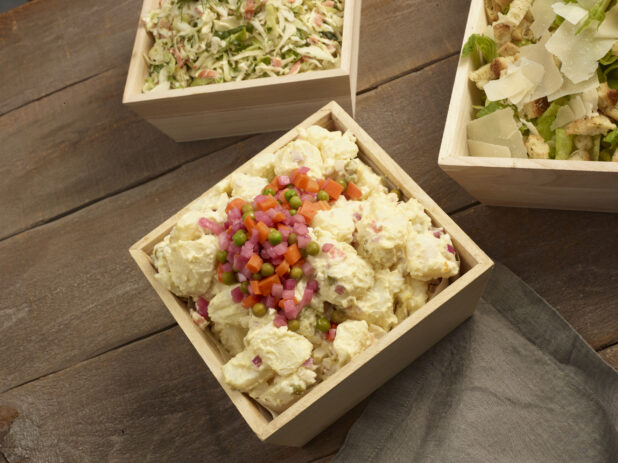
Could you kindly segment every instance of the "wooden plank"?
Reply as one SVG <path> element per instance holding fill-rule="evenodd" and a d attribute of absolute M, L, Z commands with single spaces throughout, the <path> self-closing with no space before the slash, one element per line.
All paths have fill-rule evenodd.
<path fill-rule="evenodd" d="M 180 329 L 175 327 L 47 377 L 0 395 L 0 407 L 12 412 L 13 418 L 0 438 L 0 449 L 9 461 L 167 461 L 300 462 L 308 462 L 333 453 L 341 446 L 348 430 L 364 407 L 364 403 L 353 410 L 303 448 L 280 447 L 261 443 L 244 422 Z"/>
<path fill-rule="evenodd" d="M 119 66 L 126 72 L 138 23 L 141 0 L 47 0 L 33 3 L 0 15 L 0 63 L 19 63 L 19 66 L 5 66 L 0 81 L 0 115 L 58 90 Z M 460 0 L 439 0 L 431 3 L 421 0 L 363 0 L 359 77 L 359 90 L 367 89 L 404 72 L 458 51 L 465 19 L 461 12 L 467 10 L 468 0 L 463 6 Z M 415 53 L 402 53 L 403 48 Z"/>
<path fill-rule="evenodd" d="M 63 368 L 141 336 L 151 333 L 169 325 L 172 321 L 154 293 L 129 262 L 128 248 L 141 237 L 276 138 L 276 134 L 257 136 L 183 166 L 171 173 L 126 192 L 106 199 L 61 219 L 0 242 L 0 267 L 10 269 L 0 283 L 0 391 Z M 440 139 L 440 114 L 447 104 L 448 94 L 433 77 L 446 74 L 454 68 L 455 61 L 450 60 L 405 77 L 363 96 L 359 101 L 360 124 L 401 166 L 443 209 L 451 210 L 469 202 L 465 194 L 436 167 L 435 157 Z M 394 127 L 424 127 L 423 137 L 415 137 L 413 132 Z M 23 280 L 36 282 L 36 290 L 24 293 Z M 419 115 L 416 107 L 425 107 L 426 111 Z M 417 88 L 416 93 L 404 92 L 408 88 Z M 393 112 L 380 112 L 385 107 L 391 108 Z"/>
<path fill-rule="evenodd" d="M 616 344 L 598 352 L 601 357 L 610 365 L 615 369 L 618 370 L 618 344 Z"/>
<path fill-rule="evenodd" d="M 618 342 L 618 271 L 615 264 L 615 251 L 618 247 L 618 214 L 584 213 L 557 211 L 517 209 L 489 207 L 479 205 L 455 215 L 454 219 L 490 257 L 506 265 L 551 304 L 593 348 L 597 349 Z"/>
<path fill-rule="evenodd" d="M 0 237 L 4 237 L 154 177 L 181 164 L 225 146 L 238 139 L 228 139 L 176 144 L 120 104 L 123 72 L 115 69 L 0 118 L 0 131 L 3 135 L 4 148 L 0 153 L 0 205 L 5 214 L 0 224 Z M 443 208 L 450 210 L 471 203 L 470 197 L 434 165 L 443 125 L 443 113 L 447 109 L 450 84 L 457 58 L 451 58 L 361 96 L 358 101 L 357 119 L 397 161 L 421 183 Z M 66 101 L 74 101 L 73 109 L 67 111 Z M 101 97 L 92 98 L 93 93 Z"/>

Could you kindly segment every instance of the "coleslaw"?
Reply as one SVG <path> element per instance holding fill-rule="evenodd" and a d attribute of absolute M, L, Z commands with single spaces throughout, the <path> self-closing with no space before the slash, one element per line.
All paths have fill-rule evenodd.
<path fill-rule="evenodd" d="M 343 22 L 344 0 L 161 0 L 158 8 L 151 11 L 142 18 L 143 23 L 154 39 L 154 44 L 145 56 L 148 67 L 148 74 L 143 88 L 144 92 L 276 76 L 291 75 L 302 72 L 330 69 L 339 65 L 340 61 Z"/>

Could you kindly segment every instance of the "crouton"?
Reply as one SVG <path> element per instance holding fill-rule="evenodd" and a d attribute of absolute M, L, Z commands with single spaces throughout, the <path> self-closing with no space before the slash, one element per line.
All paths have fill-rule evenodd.
<path fill-rule="evenodd" d="M 576 135 L 574 139 L 574 142 L 575 146 L 578 150 L 582 150 L 589 151 L 593 149 L 594 144 L 593 137 L 588 135 Z"/>
<path fill-rule="evenodd" d="M 598 93 L 598 102 L 599 110 L 605 115 L 610 117 L 615 120 L 618 120 L 618 90 L 613 89 L 609 87 L 607 83 L 602 83 L 597 91 Z"/>
<path fill-rule="evenodd" d="M 536 118 L 540 116 L 548 109 L 550 105 L 547 97 L 543 97 L 528 103 L 523 106 L 523 112 L 527 119 L 532 119 Z"/>
<path fill-rule="evenodd" d="M 500 17 L 499 22 L 503 23 L 515 28 L 519 25 L 530 9 L 532 4 L 532 0 L 513 0 L 510 6 L 509 10 L 507 14 Z"/>
<path fill-rule="evenodd" d="M 502 71 L 508 67 L 508 64 L 514 62 L 517 56 L 511 57 L 501 57 L 495 58 L 492 62 L 485 65 L 471 73 L 469 77 L 471 81 L 475 82 L 478 88 L 482 89 L 488 81 L 498 79 L 500 76 Z"/>
<path fill-rule="evenodd" d="M 616 125 L 610 119 L 603 115 L 597 115 L 599 116 L 588 117 L 572 122 L 566 126 L 565 131 L 567 135 L 605 135 L 616 128 Z"/>
<path fill-rule="evenodd" d="M 510 25 L 500 22 L 496 22 L 493 26 L 494 39 L 496 43 L 500 46 L 511 41 L 511 33 L 512 29 Z"/>
<path fill-rule="evenodd" d="M 577 160 L 590 161 L 590 155 L 588 151 L 582 150 L 577 150 L 572 153 L 571 154 L 568 159 L 571 160 Z"/>
<path fill-rule="evenodd" d="M 530 158 L 539 159 L 549 159 L 550 148 L 549 146 L 540 135 L 531 134 L 526 140 L 525 145 L 527 152 Z"/>
<path fill-rule="evenodd" d="M 504 44 L 497 51 L 499 56 L 505 57 L 510 56 L 514 56 L 519 53 L 519 47 L 512 43 L 512 42 L 508 42 Z"/>

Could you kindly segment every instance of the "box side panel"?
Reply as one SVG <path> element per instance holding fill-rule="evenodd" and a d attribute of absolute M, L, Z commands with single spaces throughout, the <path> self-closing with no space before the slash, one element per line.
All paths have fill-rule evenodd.
<path fill-rule="evenodd" d="M 465 320 L 473 314 L 491 273 L 488 268 L 485 272 L 410 330 L 402 334 L 397 340 L 361 366 L 343 381 L 329 391 L 266 439 L 267 443 L 292 446 L 302 446 L 324 429 L 421 355 Z"/>
<path fill-rule="evenodd" d="M 473 196 L 486 205 L 506 206 L 608 212 L 618 212 L 618 173 L 613 172 L 543 169 L 527 169 L 519 167 L 495 167 L 442 165 L 443 170 Z"/>

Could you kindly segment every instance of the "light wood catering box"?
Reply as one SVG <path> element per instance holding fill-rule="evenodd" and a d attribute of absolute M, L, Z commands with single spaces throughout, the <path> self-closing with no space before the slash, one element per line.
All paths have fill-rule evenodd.
<path fill-rule="evenodd" d="M 468 156 L 467 135 L 467 124 L 472 119 L 473 105 L 481 105 L 480 92 L 467 76 L 474 70 L 471 58 L 460 59 L 456 75 L 438 162 L 441 168 L 475 198 L 487 205 L 611 212 L 618 212 L 618 162 L 551 160 Z M 483 0 L 472 0 L 463 42 L 472 34 L 482 32 L 488 24 L 485 13 Z"/>
<path fill-rule="evenodd" d="M 150 256 L 155 244 L 164 238 L 187 209 L 182 210 L 143 238 L 130 248 L 130 253 L 189 339 L 246 421 L 260 439 L 270 443 L 295 446 L 303 445 L 423 353 L 472 314 L 488 280 L 493 263 L 408 175 L 394 162 L 340 106 L 332 102 L 287 133 L 256 156 L 270 156 L 278 149 L 297 137 L 299 128 L 318 124 L 330 130 L 350 130 L 357 138 L 360 158 L 383 176 L 391 187 L 399 188 L 405 197 L 414 197 L 423 205 L 436 226 L 443 227 L 450 235 L 461 261 L 462 274 L 435 297 L 333 375 L 314 387 L 298 401 L 274 419 L 248 396 L 230 388 L 223 379 L 222 366 L 227 360 L 210 332 L 204 332 L 194 324 L 184 302 L 170 292 L 154 278 L 156 272 Z M 245 172 L 249 165 L 245 164 L 236 171 Z"/>
<path fill-rule="evenodd" d="M 237 82 L 231 82 L 170 90 L 141 93 L 148 71 L 144 56 L 152 46 L 153 40 L 141 21 L 138 28 L 123 96 L 123 103 L 160 130 L 178 142 L 255 133 L 269 132 L 292 128 L 306 117 L 332 100 L 336 101 L 354 115 L 357 81 L 357 70 L 361 9 L 361 0 L 345 0 L 341 59 L 339 68 L 301 73 L 287 76 L 261 78 Z M 140 17 L 150 11 L 158 0 L 144 0 Z"/>

